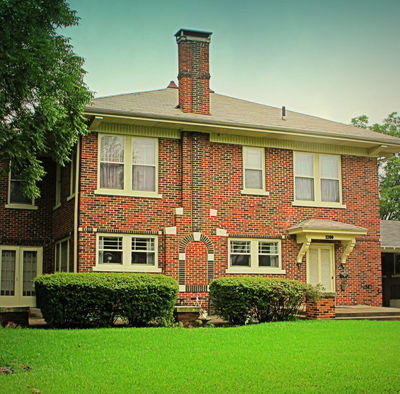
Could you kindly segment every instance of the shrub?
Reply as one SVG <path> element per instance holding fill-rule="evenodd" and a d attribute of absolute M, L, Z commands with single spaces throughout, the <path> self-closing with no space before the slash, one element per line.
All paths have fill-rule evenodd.
<path fill-rule="evenodd" d="M 173 279 L 163 275 L 124 273 L 58 273 L 43 275 L 35 279 L 35 286 L 37 297 L 37 302 L 47 323 L 52 327 L 100 327 L 111 326 L 118 317 L 126 318 L 130 325 L 141 326 L 155 323 L 164 325 L 171 321 L 178 292 L 178 283 Z"/>
<path fill-rule="evenodd" d="M 280 321 L 293 319 L 299 308 L 306 298 L 313 299 L 318 298 L 318 290 L 307 284 L 298 281 L 283 279 L 274 279 L 262 277 L 226 277 L 216 279 L 210 283 L 210 299 L 215 310 L 220 316 L 227 320 L 232 324 L 244 324 L 253 319 L 259 322 Z"/>

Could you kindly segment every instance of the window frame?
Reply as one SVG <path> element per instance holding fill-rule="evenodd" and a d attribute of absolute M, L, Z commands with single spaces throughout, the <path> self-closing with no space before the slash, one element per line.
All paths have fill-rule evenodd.
<path fill-rule="evenodd" d="M 342 172 L 341 155 L 330 154 L 299 151 L 293 151 L 293 189 L 294 199 L 291 205 L 298 206 L 327 207 L 328 208 L 347 208 L 343 203 L 342 190 Z M 296 154 L 308 154 L 312 155 L 313 161 L 313 177 L 307 176 L 303 177 L 313 179 L 314 189 L 314 200 L 296 200 L 296 178 L 298 177 L 296 173 Z M 322 179 L 328 179 L 337 180 L 339 184 L 339 201 L 337 202 L 323 201 L 321 197 L 322 195 Z M 338 158 L 338 178 L 323 178 L 321 175 L 321 167 L 320 163 L 323 156 L 332 156 Z"/>
<path fill-rule="evenodd" d="M 241 190 L 241 194 L 263 195 L 267 196 L 270 194 L 266 190 L 266 177 L 265 154 L 265 147 L 243 146 L 242 149 L 242 169 L 243 185 L 243 189 Z M 246 188 L 246 169 L 261 170 L 262 174 L 262 188 Z M 249 150 L 257 150 L 261 152 L 262 162 L 261 168 L 246 167 L 246 158 L 248 154 Z"/>
<path fill-rule="evenodd" d="M 159 139 L 151 137 L 133 136 L 122 135 L 116 134 L 98 133 L 98 143 L 97 166 L 97 189 L 95 190 L 95 194 L 128 196 L 141 197 L 162 198 L 162 195 L 158 193 L 159 187 Z M 124 156 L 123 169 L 124 173 L 123 177 L 124 183 L 123 189 L 101 188 L 100 185 L 100 167 L 101 159 L 100 161 L 101 149 L 100 151 L 102 137 L 122 137 L 124 145 Z M 133 150 L 133 141 L 136 139 L 140 139 L 155 140 L 155 191 L 148 191 L 132 190 L 133 184 L 133 160 L 132 156 Z"/>
<path fill-rule="evenodd" d="M 158 235 L 138 234 L 112 233 L 96 233 L 96 264 L 92 271 L 115 272 L 149 272 L 158 273 L 163 271 L 159 266 L 158 255 Z M 99 259 L 100 243 L 100 237 L 122 237 L 122 264 L 114 264 L 100 263 Z M 131 264 L 132 242 L 132 238 L 145 238 L 154 240 L 154 265 L 146 264 Z"/>
<path fill-rule="evenodd" d="M 61 167 L 58 163 L 56 166 L 55 189 L 55 202 L 53 207 L 53 211 L 61 206 L 62 184 L 62 171 Z"/>
<path fill-rule="evenodd" d="M 11 202 L 11 181 L 15 181 L 24 182 L 18 179 L 12 179 L 12 177 L 11 164 L 10 167 L 8 177 L 8 184 L 7 199 L 7 203 L 5 204 L 5 208 L 17 209 L 36 210 L 39 208 L 35 204 L 35 200 L 33 197 L 31 204 L 21 203 L 17 203 Z"/>
<path fill-rule="evenodd" d="M 277 238 L 237 238 L 233 237 L 228 239 L 228 261 L 227 259 L 228 267 L 225 273 L 235 273 L 242 274 L 249 273 L 272 274 L 285 274 L 286 270 L 282 269 L 282 249 L 281 240 Z M 231 266 L 231 241 L 245 241 L 250 242 L 250 266 Z M 266 243 L 277 243 L 278 251 L 278 267 L 259 266 L 259 259 L 258 261 L 259 253 L 259 242 Z"/>
<path fill-rule="evenodd" d="M 69 184 L 69 194 L 67 198 L 67 202 L 68 201 L 75 197 L 76 187 L 76 157 L 77 151 L 76 147 L 73 151 L 71 158 L 69 172 L 70 179 Z"/>
<path fill-rule="evenodd" d="M 55 256 L 54 263 L 54 272 L 70 272 L 70 237 L 66 237 L 55 242 L 54 249 Z M 61 266 L 61 245 L 66 242 L 67 244 L 67 271 L 62 271 L 60 270 Z M 59 254 L 57 257 L 57 247 L 59 247 Z"/>

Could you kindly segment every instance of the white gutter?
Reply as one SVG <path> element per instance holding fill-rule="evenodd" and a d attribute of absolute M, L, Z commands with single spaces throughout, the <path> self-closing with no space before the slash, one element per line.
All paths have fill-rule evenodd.
<path fill-rule="evenodd" d="M 78 228 L 79 222 L 78 224 L 79 193 L 79 184 L 80 162 L 80 137 L 77 142 L 76 151 L 76 160 L 75 158 L 76 165 L 75 172 L 76 170 L 75 177 L 75 189 L 74 212 L 74 232 L 73 236 L 74 244 L 73 263 L 74 269 L 74 273 L 76 273 L 78 268 Z"/>

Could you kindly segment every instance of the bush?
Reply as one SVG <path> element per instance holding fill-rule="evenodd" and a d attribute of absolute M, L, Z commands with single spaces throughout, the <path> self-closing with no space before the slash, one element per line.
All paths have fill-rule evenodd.
<path fill-rule="evenodd" d="M 43 275 L 35 279 L 35 286 L 37 297 L 37 304 L 50 327 L 102 327 L 111 326 L 118 317 L 126 318 L 130 325 L 141 326 L 152 324 L 166 325 L 171 321 L 178 292 L 178 283 L 173 279 L 163 275 L 124 273 L 59 273 Z"/>
<path fill-rule="evenodd" d="M 260 322 L 281 321 L 293 319 L 299 308 L 306 298 L 311 299 L 318 298 L 318 290 L 307 284 L 298 281 L 283 279 L 274 279 L 262 277 L 225 277 L 216 279 L 210 283 L 210 299 L 215 310 L 220 316 L 227 320 L 232 324 L 245 324 L 251 320 L 256 320 Z"/>

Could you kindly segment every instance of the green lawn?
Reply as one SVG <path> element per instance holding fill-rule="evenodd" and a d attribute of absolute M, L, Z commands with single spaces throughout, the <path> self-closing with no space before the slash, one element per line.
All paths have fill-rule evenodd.
<path fill-rule="evenodd" d="M 12 366 L 16 373 L 12 375 L 0 374 L 0 393 L 28 393 L 37 388 L 43 393 L 262 393 L 269 392 L 398 392 L 400 388 L 400 322 L 348 321 L 299 321 L 297 322 L 274 323 L 234 328 L 181 329 L 177 328 L 126 328 L 73 330 L 19 329 L 0 329 L 0 366 Z M 23 370 L 24 363 L 33 369 Z"/>

